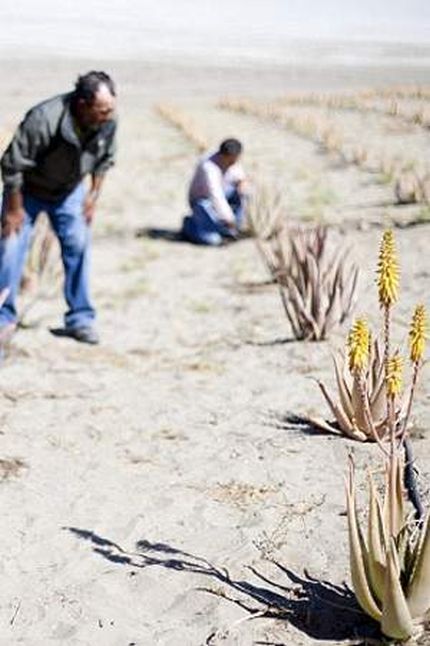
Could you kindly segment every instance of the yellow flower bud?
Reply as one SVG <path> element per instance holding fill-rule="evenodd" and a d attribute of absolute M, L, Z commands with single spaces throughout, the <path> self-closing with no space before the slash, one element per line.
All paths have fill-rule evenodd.
<path fill-rule="evenodd" d="M 427 328 L 428 324 L 426 312 L 424 305 L 421 304 L 416 306 L 412 319 L 409 334 L 410 358 L 413 363 L 418 363 L 423 357 L 425 349 L 427 334 Z"/>
<path fill-rule="evenodd" d="M 357 319 L 352 327 L 348 336 L 347 343 L 349 362 L 349 368 L 351 372 L 364 369 L 368 362 L 370 342 L 370 333 L 366 319 Z"/>
<path fill-rule="evenodd" d="M 403 359 L 397 354 L 388 359 L 387 368 L 387 374 L 386 378 L 387 388 L 387 395 L 390 397 L 394 397 L 400 393 L 402 387 L 403 381 Z"/>
<path fill-rule="evenodd" d="M 377 281 L 380 304 L 386 307 L 391 305 L 396 302 L 398 298 L 399 278 L 399 269 L 393 231 L 389 230 L 384 232 L 380 248 L 377 274 L 379 279 Z"/>

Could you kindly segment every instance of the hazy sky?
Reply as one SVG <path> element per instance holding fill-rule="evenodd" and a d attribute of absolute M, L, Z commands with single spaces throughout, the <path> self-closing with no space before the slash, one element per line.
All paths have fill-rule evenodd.
<path fill-rule="evenodd" d="M 287 43 L 293 38 L 325 38 L 360 39 L 430 43 L 430 0 L 322 0 L 200 0 L 0 0 L 0 51 L 12 48 L 17 49 L 21 46 L 65 53 L 100 54 L 100 47 L 105 55 L 129 55 L 147 50 L 160 51 L 173 51 L 187 46 L 205 48 L 213 54 L 224 48 L 264 48 Z"/>

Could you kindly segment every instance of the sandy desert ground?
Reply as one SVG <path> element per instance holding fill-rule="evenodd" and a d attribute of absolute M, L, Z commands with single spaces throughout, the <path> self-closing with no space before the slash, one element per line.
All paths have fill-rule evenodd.
<path fill-rule="evenodd" d="M 395 316 L 397 343 L 404 345 L 410 313 L 417 300 L 429 304 L 428 214 L 422 206 L 395 206 L 392 187 L 372 173 L 335 163 L 310 141 L 255 118 L 218 109 L 217 100 L 225 94 L 271 100 L 292 91 L 346 90 L 404 82 L 430 83 L 429 71 L 420 67 L 351 69 L 217 68 L 122 62 L 102 65 L 118 80 L 121 120 L 118 163 L 108 178 L 94 229 L 93 287 L 103 344 L 93 348 L 50 336 L 48 328 L 60 324 L 63 305 L 60 285 L 47 286 L 11 343 L 1 367 L 0 452 L 1 547 L 0 646 L 63 644 L 71 646 L 296 646 L 369 643 L 376 630 L 357 610 L 350 597 L 344 487 L 347 456 L 352 451 L 364 485 L 365 467 L 380 460 L 375 447 L 321 434 L 296 421 L 305 414 L 329 416 L 314 380 L 321 377 L 333 385 L 330 350 L 343 344 L 346 328 L 324 343 L 293 342 L 275 286 L 266 283 L 268 276 L 251 239 L 217 249 L 199 248 L 169 239 L 186 212 L 185 193 L 197 152 L 185 137 L 153 111 L 154 102 L 170 101 L 188 114 L 212 147 L 228 134 L 242 138 L 251 175 L 283 189 L 289 219 L 331 224 L 333 237 L 348 246 L 362 269 L 358 310 L 375 323 L 379 317 L 374 282 L 378 246 L 383 227 L 395 222 L 402 272 L 402 297 Z M 24 111 L 39 100 L 69 88 L 77 73 L 94 67 L 94 62 L 25 60 L 1 60 L 1 132 L 3 147 Z M 430 131 L 385 116 L 339 113 L 332 116 L 350 136 L 396 154 L 399 150 L 428 164 Z M 414 418 L 414 445 L 420 469 L 420 486 L 428 499 L 430 471 L 430 373 L 426 369 Z M 164 230 L 164 237 L 136 236 L 145 228 Z"/>

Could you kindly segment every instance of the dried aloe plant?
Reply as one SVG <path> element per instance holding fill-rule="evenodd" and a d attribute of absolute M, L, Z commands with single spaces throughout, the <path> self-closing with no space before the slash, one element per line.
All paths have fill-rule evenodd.
<path fill-rule="evenodd" d="M 400 204 L 410 204 L 422 202 L 421 186 L 420 179 L 415 171 L 402 171 L 396 180 L 394 189 L 397 203 Z"/>
<path fill-rule="evenodd" d="M 359 271 L 356 265 L 348 261 L 349 250 L 339 249 L 330 252 L 327 243 L 327 229 L 322 226 L 312 230 L 300 230 L 289 234 L 282 232 L 278 235 L 289 236 L 284 240 L 279 242 L 277 249 L 280 256 L 280 266 L 277 279 L 284 308 L 294 334 L 297 339 L 318 341 L 326 338 L 332 330 L 343 323 L 350 313 L 354 305 Z"/>
<path fill-rule="evenodd" d="M 21 291 L 35 291 L 39 283 L 56 270 L 57 260 L 57 256 L 55 253 L 56 244 L 55 237 L 49 225 L 47 217 L 40 217 L 36 224 L 26 264 L 21 282 Z"/>
<path fill-rule="evenodd" d="M 42 295 L 49 295 L 57 289 L 62 273 L 61 266 L 59 260 L 58 245 L 49 224 L 47 217 L 41 216 L 36 223 L 29 253 L 21 282 L 21 311 L 19 321 L 20 326 L 25 325 L 24 320 L 29 311 Z M 49 284 L 49 292 L 45 287 Z"/>
<path fill-rule="evenodd" d="M 300 340 L 323 340 L 330 331 L 346 319 L 353 307 L 358 277 L 358 267 L 347 262 L 348 250 L 339 249 L 329 252 L 327 242 L 328 236 L 326 227 L 319 227 L 309 230 L 288 228 L 280 191 L 269 191 L 264 187 L 255 192 L 250 204 L 249 213 L 250 225 L 260 254 L 273 279 L 278 285 L 285 312 L 295 337 Z"/>
<path fill-rule="evenodd" d="M 281 233 L 286 226 L 287 221 L 281 191 L 274 190 L 263 184 L 254 191 L 248 202 L 247 214 L 250 230 L 256 243 L 259 252 L 274 282 L 278 277 L 281 253 L 279 248 L 280 242 L 283 237 Z"/>
<path fill-rule="evenodd" d="M 286 219 L 285 214 L 285 209 L 282 199 L 282 194 L 279 190 L 275 190 L 264 184 L 256 187 L 248 202 L 248 217 L 253 235 L 262 240 L 270 239 L 284 227 Z"/>

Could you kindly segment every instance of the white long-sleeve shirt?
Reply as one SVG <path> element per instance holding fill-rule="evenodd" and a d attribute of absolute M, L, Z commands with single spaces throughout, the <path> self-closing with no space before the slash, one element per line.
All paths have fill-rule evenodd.
<path fill-rule="evenodd" d="M 223 173 L 220 167 L 213 160 L 217 153 L 210 153 L 201 158 L 197 165 L 189 187 L 188 197 L 190 204 L 199 199 L 210 199 L 220 220 L 234 223 L 235 220 L 233 212 L 226 198 L 226 191 L 230 187 L 235 185 L 245 179 L 245 174 L 241 164 L 237 162 L 231 166 Z"/>

